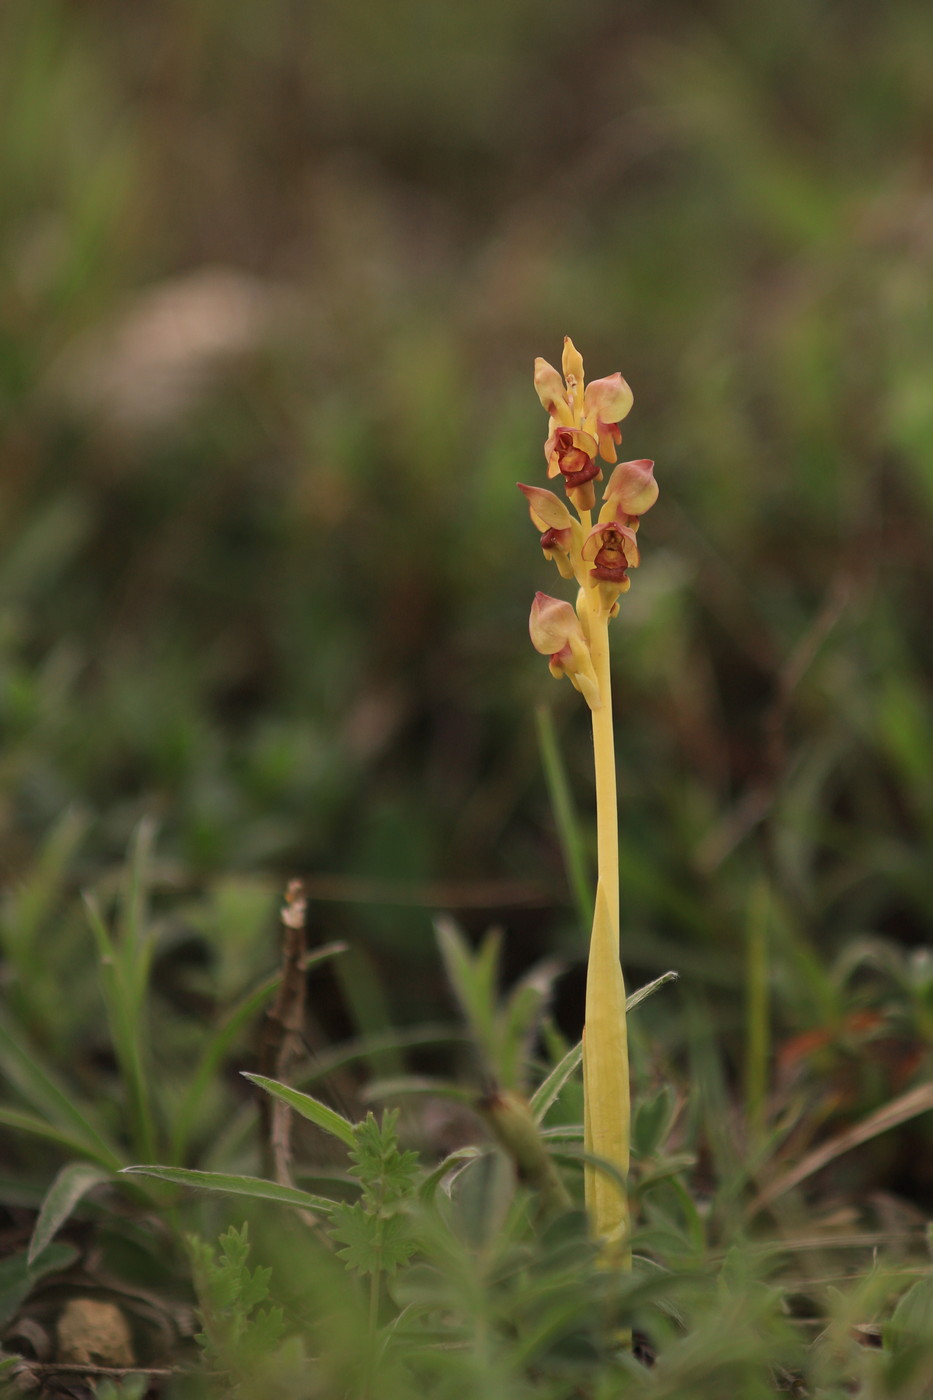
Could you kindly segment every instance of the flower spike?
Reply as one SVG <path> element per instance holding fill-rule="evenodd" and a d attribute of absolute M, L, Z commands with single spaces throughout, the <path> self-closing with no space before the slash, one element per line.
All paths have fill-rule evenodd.
<path fill-rule="evenodd" d="M 603 479 L 598 457 L 615 464 L 621 423 L 633 406 L 632 391 L 619 372 L 585 385 L 583 359 L 568 336 L 564 342 L 560 373 L 542 358 L 535 362 L 535 388 L 550 420 L 544 449 L 550 479 L 561 478 L 575 514 L 549 490 L 521 485 L 547 558 L 553 558 L 564 578 L 575 578 L 579 586 L 576 612 L 569 603 L 537 593 L 528 626 L 534 647 L 547 657 L 554 677 L 567 676 L 588 701 L 592 714 L 596 785 L 598 882 L 588 964 L 583 1059 L 584 1094 L 585 1198 L 592 1232 L 607 1267 L 626 1268 L 631 1264 L 629 1205 L 624 1182 L 629 1166 L 629 1085 L 624 983 L 619 957 L 620 931 L 619 842 L 608 628 L 619 607 L 618 600 L 630 587 L 629 571 L 640 563 L 636 534 L 641 517 L 659 496 L 651 460 L 641 459 L 617 464 L 607 484 L 597 524 L 591 525 L 596 481 Z"/>

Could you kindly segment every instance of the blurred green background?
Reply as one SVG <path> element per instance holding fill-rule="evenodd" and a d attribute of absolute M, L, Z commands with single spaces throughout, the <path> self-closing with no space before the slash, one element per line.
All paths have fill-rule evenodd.
<path fill-rule="evenodd" d="M 587 713 L 530 648 L 525 621 L 534 590 L 565 591 L 541 555 L 515 481 L 543 482 L 544 419 L 530 383 L 534 356 L 556 360 L 569 332 L 595 377 L 620 369 L 636 393 L 623 452 L 656 458 L 662 498 L 642 526 L 643 563 L 615 630 L 626 966 L 636 982 L 674 965 L 693 997 L 709 1001 L 726 1044 L 741 1045 L 743 962 L 752 892 L 763 874 L 771 890 L 769 974 L 785 1076 L 815 1071 L 843 1106 L 854 1074 L 864 1110 L 906 1085 L 929 1054 L 933 725 L 929 708 L 932 484 L 933 10 L 924 0 L 682 3 L 383 0 L 7 1 L 0 12 L 0 433 L 0 827 L 8 904 L 45 889 L 34 924 L 80 1008 L 78 939 L 61 933 L 71 895 L 118 868 L 141 817 L 157 820 L 166 995 L 206 1013 L 219 986 L 276 960 L 274 903 L 287 875 L 307 877 L 315 937 L 350 940 L 349 1022 L 433 1016 L 443 987 L 430 916 L 447 908 L 473 932 L 500 921 L 513 974 L 549 952 L 578 967 L 586 944 L 565 875 L 535 734 L 534 706 L 550 703 L 588 838 L 592 824 Z M 646 1023 L 672 1055 L 684 1046 L 683 1002 L 663 994 Z M 579 1029 L 578 984 L 568 976 L 558 1010 L 569 1034 Z"/>

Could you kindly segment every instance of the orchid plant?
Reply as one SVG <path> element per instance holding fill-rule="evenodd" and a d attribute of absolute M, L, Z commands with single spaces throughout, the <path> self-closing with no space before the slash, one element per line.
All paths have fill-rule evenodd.
<path fill-rule="evenodd" d="M 585 1195 L 591 1229 L 607 1261 L 624 1268 L 630 1261 L 630 1222 L 626 1180 L 629 1166 L 630 1104 L 625 986 L 620 963 L 620 911 L 617 794 L 612 712 L 608 625 L 619 612 L 618 598 L 630 589 L 629 569 L 639 566 L 637 533 L 641 516 L 659 496 L 650 459 L 618 463 L 609 478 L 595 525 L 596 483 L 604 480 L 599 460 L 615 464 L 621 436 L 619 425 L 633 406 L 633 393 L 619 372 L 585 385 L 583 359 L 568 336 L 564 343 L 561 374 L 544 359 L 536 360 L 534 384 L 550 422 L 544 449 L 550 479 L 561 477 L 570 506 L 548 489 L 520 484 L 546 558 L 554 562 L 562 578 L 578 583 L 577 606 L 538 592 L 531 609 L 530 632 L 534 648 L 548 657 L 552 676 L 567 677 L 588 703 L 592 719 L 596 784 L 598 879 L 588 962 L 583 1044 Z"/>

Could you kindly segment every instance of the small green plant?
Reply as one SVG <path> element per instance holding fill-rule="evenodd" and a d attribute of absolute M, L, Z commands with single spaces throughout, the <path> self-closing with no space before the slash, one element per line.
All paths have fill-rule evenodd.
<path fill-rule="evenodd" d="M 385 1113 L 380 1124 L 371 1113 L 356 1127 L 354 1144 L 349 1155 L 354 1164 L 349 1173 L 359 1181 L 361 1189 L 358 1201 L 334 1205 L 330 1218 L 330 1233 L 349 1269 L 370 1279 L 370 1317 L 374 1324 L 377 1317 L 381 1282 L 384 1275 L 392 1275 L 411 1258 L 418 1246 L 418 1238 L 411 1212 L 419 1176 L 419 1157 L 414 1151 L 399 1151 L 397 1134 L 398 1110 Z"/>
<path fill-rule="evenodd" d="M 100 1381 L 95 1392 L 95 1400 L 143 1400 L 149 1387 L 149 1376 L 141 1374 L 131 1374 L 116 1381 L 106 1378 Z"/>
<path fill-rule="evenodd" d="M 145 820 L 139 827 L 117 891 L 105 890 L 106 903 L 88 895 L 84 900 L 84 981 L 91 984 L 89 1001 L 95 1017 L 107 1027 L 103 1047 L 113 1062 L 113 1073 L 102 1092 L 98 1073 L 93 1099 L 87 1093 L 88 1070 L 69 1055 L 63 1072 L 44 1048 L 49 1036 L 42 1014 L 43 1004 L 26 972 L 29 960 L 41 958 L 37 919 L 0 920 L 0 949 L 10 946 L 9 926 L 16 921 L 23 970 L 17 966 L 10 1006 L 0 1008 L 0 1079 L 6 1091 L 0 1105 L 0 1124 L 30 1140 L 50 1145 L 60 1164 L 41 1198 L 28 1254 L 29 1262 L 36 1260 L 91 1193 L 104 1196 L 104 1206 L 115 1198 L 99 1189 L 116 1187 L 125 1196 L 127 1182 L 118 1172 L 134 1159 L 158 1157 L 172 1163 L 235 1161 L 252 1124 L 252 1105 L 238 1115 L 216 1072 L 245 1032 L 261 1015 L 280 981 L 280 974 L 259 976 L 248 986 L 236 985 L 208 1034 L 200 1036 L 192 1054 L 189 1026 L 158 1000 L 152 972 L 163 931 L 152 907 L 158 891 L 154 824 Z M 308 956 L 304 969 L 340 950 L 336 944 Z M 140 1182 L 129 1191 L 135 1202 L 148 1189 Z M 272 901 L 266 896 L 256 914 L 267 915 Z M 57 987 L 58 1000 L 67 1004 L 67 994 Z"/>
<path fill-rule="evenodd" d="M 274 1351 L 286 1331 L 283 1310 L 277 1306 L 262 1307 L 269 1295 L 270 1268 L 260 1267 L 250 1270 L 247 1266 L 250 1250 L 246 1222 L 239 1231 L 232 1226 L 219 1238 L 219 1251 L 193 1234 L 187 1240 L 202 1327 L 196 1338 L 208 1367 L 238 1374 L 251 1371 Z"/>

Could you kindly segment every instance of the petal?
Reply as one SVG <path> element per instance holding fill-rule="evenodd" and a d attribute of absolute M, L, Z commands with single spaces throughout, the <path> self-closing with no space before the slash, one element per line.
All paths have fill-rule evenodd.
<path fill-rule="evenodd" d="M 535 596 L 529 620 L 529 631 L 533 646 L 540 654 L 553 656 L 575 641 L 585 646 L 585 640 L 579 620 L 573 608 L 569 603 L 538 592 Z"/>
<path fill-rule="evenodd" d="M 571 411 L 567 401 L 565 387 L 560 375 L 547 361 L 540 358 L 535 360 L 534 385 L 541 403 L 550 415 L 566 425 L 573 421 Z"/>
<path fill-rule="evenodd" d="M 653 475 L 654 461 L 647 459 L 639 459 L 619 464 L 611 474 L 604 493 L 605 504 L 601 513 L 616 517 L 620 515 L 642 515 L 656 502 L 660 491 Z"/>
<path fill-rule="evenodd" d="M 621 441 L 621 432 L 616 424 L 599 424 L 599 452 L 605 462 L 615 463 L 617 459 L 616 447 Z"/>
<path fill-rule="evenodd" d="M 595 411 L 600 421 L 607 424 L 619 422 L 627 416 L 633 404 L 633 393 L 619 372 L 592 382 L 585 389 L 585 406 L 587 414 Z"/>
<path fill-rule="evenodd" d="M 569 554 L 572 548 L 574 532 L 572 526 L 562 529 L 547 529 L 542 533 L 540 541 L 542 549 L 548 559 L 563 558 Z M 569 574 L 562 572 L 564 577 L 572 577 L 572 567 Z"/>
<path fill-rule="evenodd" d="M 533 522 L 540 529 L 548 528 L 562 530 L 571 526 L 573 518 L 564 503 L 553 493 L 548 490 L 518 483 L 518 488 L 526 497 Z"/>

